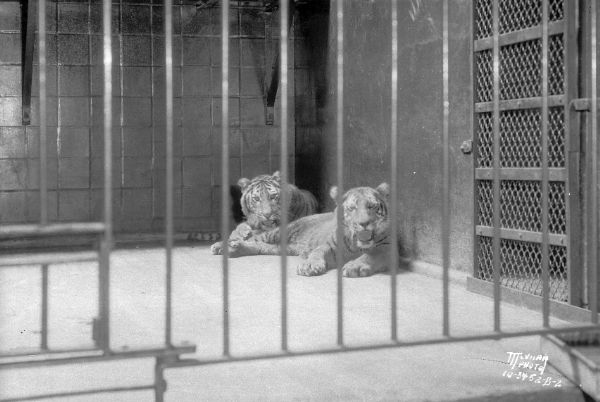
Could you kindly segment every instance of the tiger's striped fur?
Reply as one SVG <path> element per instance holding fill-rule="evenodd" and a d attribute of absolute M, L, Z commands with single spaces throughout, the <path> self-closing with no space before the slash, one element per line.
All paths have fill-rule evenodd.
<path fill-rule="evenodd" d="M 353 277 L 368 276 L 388 269 L 390 245 L 389 238 L 389 217 L 388 208 L 389 186 L 385 182 L 376 188 L 360 187 L 349 189 L 343 196 L 343 243 L 341 253 L 344 276 Z M 322 274 L 337 266 L 337 226 L 336 211 L 299 218 L 287 227 L 288 255 L 301 255 L 303 259 L 297 269 L 298 274 L 310 276 Z M 234 257 L 263 254 L 280 254 L 279 242 L 281 235 L 280 228 L 262 233 L 249 240 L 239 240 L 230 242 L 230 255 Z M 333 187 L 330 195 L 334 200 L 337 195 L 337 188 Z"/>
<path fill-rule="evenodd" d="M 280 175 L 278 170 L 271 175 L 261 175 L 252 179 L 242 178 L 238 182 L 242 192 L 240 202 L 246 221 L 239 224 L 229 237 L 229 241 L 245 240 L 269 230 L 275 229 L 280 225 L 281 217 L 281 182 Z M 308 191 L 299 189 L 291 184 L 287 184 L 289 205 L 288 212 L 288 223 L 301 217 L 313 214 L 317 211 L 318 204 L 316 198 Z M 217 242 L 210 247 L 213 254 L 222 254 L 222 242 Z"/>

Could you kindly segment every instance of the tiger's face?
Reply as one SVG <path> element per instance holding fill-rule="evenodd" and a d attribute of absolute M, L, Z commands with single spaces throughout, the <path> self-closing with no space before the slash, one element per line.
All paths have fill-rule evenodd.
<path fill-rule="evenodd" d="M 342 204 L 345 235 L 352 243 L 362 250 L 367 250 L 376 246 L 377 242 L 387 236 L 389 225 L 388 207 L 389 187 L 387 183 L 382 183 L 377 188 L 365 187 L 359 187 L 351 189 L 344 194 Z M 333 187 L 330 192 L 331 197 L 335 200 L 337 196 L 337 187 Z"/>
<path fill-rule="evenodd" d="M 281 218 L 281 212 L 280 197 L 281 189 L 279 172 L 276 172 L 272 175 L 261 175 L 256 177 L 251 180 L 243 178 L 237 181 L 242 190 L 241 201 L 242 210 L 247 219 L 247 223 L 253 230 L 269 230 L 279 226 Z"/>

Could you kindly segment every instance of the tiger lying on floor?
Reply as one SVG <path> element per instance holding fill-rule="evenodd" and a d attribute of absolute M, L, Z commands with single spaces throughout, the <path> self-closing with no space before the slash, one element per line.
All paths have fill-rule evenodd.
<path fill-rule="evenodd" d="M 365 187 L 352 188 L 343 195 L 343 238 L 342 253 L 343 275 L 349 277 L 369 276 L 378 272 L 387 271 L 390 251 L 388 206 L 389 188 L 388 183 L 382 183 L 377 188 Z M 297 268 L 297 273 L 306 276 L 319 275 L 337 266 L 336 211 L 301 218 L 289 224 L 287 235 L 288 246 L 287 251 L 288 255 L 300 255 L 304 259 Z M 234 240 L 229 243 L 229 253 L 231 257 L 265 254 L 274 255 L 280 254 L 280 227 L 258 235 L 248 240 Z M 337 196 L 337 188 L 333 186 L 329 195 L 335 200 Z"/>
<path fill-rule="evenodd" d="M 244 177 L 238 181 L 242 193 L 240 201 L 243 213 L 247 220 L 239 224 L 229 237 L 229 241 L 246 240 L 263 232 L 274 229 L 279 226 L 281 218 L 281 184 L 280 175 L 278 170 L 271 175 L 261 175 L 250 180 Z M 317 211 L 318 204 L 316 198 L 308 191 L 298 189 L 295 185 L 288 184 L 288 198 L 289 202 L 288 217 L 288 223 L 301 217 L 313 214 Z M 211 246 L 211 254 L 221 254 L 223 245 L 220 241 Z"/>

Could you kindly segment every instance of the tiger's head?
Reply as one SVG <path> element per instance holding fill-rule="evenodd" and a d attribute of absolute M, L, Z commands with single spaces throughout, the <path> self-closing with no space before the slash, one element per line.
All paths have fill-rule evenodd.
<path fill-rule="evenodd" d="M 387 237 L 389 229 L 388 200 L 389 198 L 389 184 L 383 183 L 376 188 L 366 187 L 357 187 L 349 190 L 343 195 L 342 199 L 344 235 L 351 244 L 362 250 L 368 250 L 373 248 L 380 242 Z M 330 197 L 337 201 L 338 190 L 335 185 L 330 191 Z"/>
<path fill-rule="evenodd" d="M 252 179 L 242 178 L 238 181 L 242 193 L 240 203 L 248 225 L 253 229 L 258 230 L 269 230 L 279 226 L 281 218 L 281 207 L 280 203 L 281 185 L 280 176 L 278 170 L 271 175 L 260 175 Z"/>

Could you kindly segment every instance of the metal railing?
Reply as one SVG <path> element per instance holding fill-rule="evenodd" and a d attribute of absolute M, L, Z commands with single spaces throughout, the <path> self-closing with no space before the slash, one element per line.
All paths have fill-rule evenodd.
<path fill-rule="evenodd" d="M 0 354 L 0 369 L 82 363 L 139 358 L 156 358 L 155 382 L 149 385 L 103 388 L 21 397 L 9 400 L 23 400 L 93 394 L 103 392 L 114 392 L 154 390 L 157 400 L 162 400 L 166 385 L 164 381 L 162 365 L 168 360 L 172 360 L 184 353 L 192 353 L 196 350 L 194 345 L 172 345 L 172 293 L 173 205 L 173 119 L 172 0 L 165 0 L 165 23 L 166 51 L 165 58 L 167 89 L 166 96 L 166 157 L 167 161 L 166 178 L 166 225 L 165 234 L 166 274 L 165 283 L 166 291 L 164 344 L 155 347 L 131 348 L 116 351 L 111 347 L 110 330 L 110 256 L 113 245 L 112 180 L 112 65 L 112 0 L 103 0 L 102 6 L 104 87 L 103 93 L 104 169 L 103 222 L 61 223 L 48 223 L 47 139 L 46 26 L 46 0 L 39 0 L 37 5 L 39 68 L 40 114 L 40 223 L 31 225 L 11 225 L 0 227 L 0 240 L 28 237 L 51 237 L 75 235 L 92 235 L 98 238 L 99 252 L 60 253 L 46 253 L 40 256 L 32 255 L 3 255 L 0 259 L 0 266 L 11 266 L 41 264 L 42 282 L 40 348 L 32 350 L 22 350 Z M 55 349 L 48 346 L 48 279 L 49 265 L 66 262 L 79 262 L 98 261 L 98 318 L 93 321 L 93 337 L 95 345 L 88 347 Z"/>
<path fill-rule="evenodd" d="M 229 259 L 227 246 L 223 248 L 222 265 L 223 280 L 222 285 L 223 345 L 222 358 L 180 358 L 185 354 L 194 352 L 194 346 L 174 346 L 172 342 L 173 219 L 173 43 L 172 0 L 164 0 L 166 95 L 166 202 L 165 239 L 166 267 L 165 287 L 166 291 L 164 346 L 138 350 L 116 351 L 110 348 L 110 253 L 113 241 L 112 218 L 112 119 L 111 0 L 103 0 L 104 98 L 104 222 L 67 225 L 48 225 L 46 205 L 47 181 L 44 167 L 46 162 L 46 119 L 45 0 L 39 0 L 39 10 L 40 150 L 41 170 L 40 179 L 41 225 L 0 228 L 0 237 L 28 235 L 56 235 L 68 233 L 92 233 L 100 236 L 99 269 L 99 317 L 95 326 L 96 347 L 82 350 L 48 350 L 48 262 L 42 264 L 43 280 L 41 348 L 33 354 L 0 355 L 0 369 L 145 357 L 156 357 L 154 385 L 100 389 L 43 396 L 52 397 L 114 391 L 154 390 L 156 401 L 163 401 L 165 391 L 164 370 L 171 368 L 327 353 L 473 341 L 591 330 L 599 328 L 596 297 L 591 298 L 591 324 L 554 328 L 550 327 L 548 251 L 549 245 L 548 216 L 542 220 L 542 259 L 543 303 L 541 328 L 531 330 L 503 331 L 500 318 L 501 306 L 500 261 L 500 77 L 499 0 L 493 0 L 493 64 L 494 214 L 493 253 L 494 319 L 493 332 L 454 337 L 450 320 L 449 272 L 450 268 L 450 170 L 449 27 L 448 23 L 449 1 L 443 0 L 442 59 L 442 179 L 442 277 L 443 313 L 440 337 L 405 341 L 398 339 L 397 294 L 397 271 L 399 260 L 396 248 L 390 253 L 390 340 L 379 344 L 348 346 L 344 341 L 344 300 L 341 258 L 337 258 L 337 346 L 304 351 L 293 351 L 288 348 L 288 262 L 285 253 L 281 256 L 281 346 L 278 352 L 253 355 L 233 356 L 230 351 L 229 290 Z M 229 233 L 229 212 L 227 208 L 229 196 L 229 20 L 230 0 L 223 0 L 221 4 L 221 68 L 222 80 L 221 131 L 222 158 L 221 181 L 221 234 Z M 398 160 L 399 146 L 398 125 L 399 71 L 398 48 L 398 0 L 391 0 L 391 111 L 390 132 L 391 154 L 391 196 L 389 210 L 393 220 L 398 213 Z M 336 94 L 337 178 L 339 206 L 344 189 L 344 0 L 337 0 L 335 4 L 337 89 Z M 288 56 L 289 48 L 288 1 L 280 1 L 281 171 L 282 189 L 289 184 L 288 115 Z M 548 0 L 544 0 L 542 23 L 543 52 L 542 61 L 542 132 L 546 134 L 548 127 Z M 592 133 L 597 132 L 596 53 L 595 2 L 592 2 L 592 93 L 591 97 Z M 593 208 L 587 233 L 589 237 L 588 266 L 597 268 L 597 208 Z M 590 184 L 597 184 L 597 137 L 592 134 L 591 139 Z M 548 207 L 548 169 L 543 171 L 542 209 Z M 281 249 L 286 250 L 287 213 L 282 215 Z M 337 209 L 338 244 L 342 244 L 342 208 Z M 597 292 L 596 270 L 591 268 L 591 295 Z M 394 223 L 391 229 L 391 242 L 396 245 L 399 235 Z M 290 202 L 286 191 L 282 191 L 283 211 Z M 543 164 L 548 162 L 547 137 L 544 141 Z M 597 207 L 597 192 L 592 190 L 590 205 Z"/>

